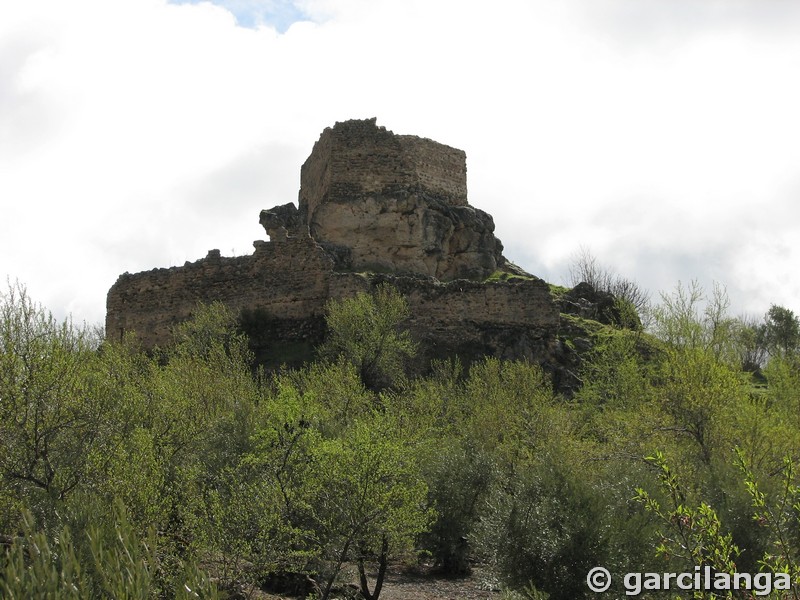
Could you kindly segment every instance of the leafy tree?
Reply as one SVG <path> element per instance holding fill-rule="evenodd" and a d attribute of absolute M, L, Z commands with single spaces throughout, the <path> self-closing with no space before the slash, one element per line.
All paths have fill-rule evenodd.
<path fill-rule="evenodd" d="M 426 437 L 427 442 L 419 445 L 423 471 L 429 490 L 429 498 L 437 510 L 437 518 L 423 538 L 424 547 L 431 552 L 438 567 L 445 572 L 462 573 L 468 570 L 470 557 L 488 551 L 485 537 L 475 537 L 475 529 L 484 517 L 489 492 L 523 468 L 570 426 L 569 419 L 554 398 L 549 379 L 538 365 L 487 358 L 472 365 L 464 378 L 459 361 L 435 363 L 433 376 L 416 381 L 393 402 L 400 403 L 411 427 Z"/>
<path fill-rule="evenodd" d="M 415 355 L 416 347 L 408 332 L 401 329 L 402 322 L 410 316 L 408 303 L 394 287 L 385 284 L 378 287 L 373 294 L 361 293 L 352 298 L 330 301 L 327 306 L 326 317 L 328 336 L 321 349 L 321 355 L 327 357 L 341 356 L 356 367 L 365 385 L 371 389 L 381 389 L 400 382 L 404 379 L 404 362 Z"/>
<path fill-rule="evenodd" d="M 679 284 L 673 294 L 662 294 L 662 304 L 654 309 L 654 333 L 663 343 L 664 348 L 656 372 L 656 396 L 665 419 L 661 427 L 693 442 L 703 464 L 710 465 L 716 448 L 729 435 L 730 415 L 747 396 L 747 379 L 742 375 L 737 333 L 738 321 L 727 315 L 729 301 L 723 288 L 717 285 L 709 298 L 695 281 L 688 288 Z"/>
<path fill-rule="evenodd" d="M 585 576 L 591 568 L 599 564 L 609 565 L 609 530 L 606 501 L 588 480 L 563 462 L 563 458 L 555 456 L 542 456 L 538 464 L 527 465 L 507 480 L 499 480 L 483 507 L 481 520 L 472 538 L 506 585 L 516 590 L 531 584 L 538 590 L 546 592 L 554 600 L 573 600 L 586 597 Z"/>
<path fill-rule="evenodd" d="M 763 371 L 768 384 L 766 394 L 770 403 L 770 409 L 781 412 L 781 416 L 796 427 L 800 424 L 798 417 L 800 413 L 800 371 L 791 359 L 787 360 L 781 357 L 776 357 L 769 360 Z"/>
<path fill-rule="evenodd" d="M 676 349 L 701 349 L 711 352 L 716 359 L 733 365 L 739 363 L 739 354 L 737 343 L 738 321 L 728 314 L 730 301 L 724 288 L 718 284 L 714 285 L 711 295 L 708 296 L 698 282 L 692 281 L 687 288 L 679 282 L 673 294 L 662 293 L 662 303 L 653 309 L 653 333 L 660 339 Z"/>
<path fill-rule="evenodd" d="M 660 370 L 661 384 L 659 392 L 662 410 L 669 418 L 664 427 L 693 441 L 700 453 L 701 460 L 706 464 L 710 464 L 715 451 L 726 437 L 727 433 L 724 427 L 728 421 L 726 417 L 731 408 L 744 401 L 746 390 L 744 381 L 739 371 L 717 361 L 710 351 L 699 348 L 670 351 Z"/>
<path fill-rule="evenodd" d="M 116 411 L 110 415 L 111 435 L 106 451 L 89 454 L 95 475 L 90 490 L 109 505 L 116 499 L 123 499 L 132 523 L 143 530 L 152 524 L 157 527 L 161 552 L 173 557 L 216 552 L 218 540 L 225 537 L 217 528 L 221 521 L 214 509 L 231 473 L 250 449 L 261 393 L 258 380 L 253 377 L 246 340 L 236 329 L 236 321 L 223 305 L 198 306 L 194 319 L 176 327 L 174 342 L 155 357 L 148 356 L 137 347 L 133 338 L 103 344 L 95 362 L 93 377 L 102 396 L 111 399 Z M 177 568 L 175 560 L 165 560 L 161 570 Z M 240 507 L 239 497 L 229 503 Z M 176 573 L 165 573 L 163 577 L 172 577 Z"/>
<path fill-rule="evenodd" d="M 699 565 L 709 565 L 717 572 L 732 573 L 736 571 L 735 561 L 741 552 L 733 541 L 732 535 L 724 532 L 721 522 L 715 510 L 703 501 L 697 508 L 693 507 L 687 493 L 661 453 L 657 453 L 648 459 L 657 470 L 662 487 L 667 497 L 667 508 L 642 488 L 637 490 L 637 500 L 643 504 L 647 510 L 656 515 L 661 523 L 661 540 L 656 550 L 657 555 L 679 564 L 677 570 L 690 570 Z"/>
<path fill-rule="evenodd" d="M 800 446 L 800 436 L 798 432 L 797 409 L 788 408 L 796 403 L 785 404 L 775 398 L 775 390 L 771 389 L 765 394 L 752 394 L 747 398 L 743 398 L 731 407 L 732 416 L 728 443 L 739 448 L 748 465 L 759 475 L 763 475 L 780 471 L 784 456 Z M 770 368 L 773 372 L 776 365 L 772 364 Z M 770 381 L 770 389 L 776 382 Z M 717 470 L 721 469 L 722 465 L 717 465 Z"/>
<path fill-rule="evenodd" d="M 470 559 L 472 550 L 469 539 L 480 517 L 481 508 L 485 498 L 496 478 L 495 466 L 489 454 L 475 447 L 469 439 L 462 439 L 452 436 L 440 440 L 423 467 L 425 479 L 429 488 L 429 498 L 437 512 L 437 516 L 430 528 L 423 536 L 423 545 L 432 555 L 438 568 L 445 574 L 462 575 L 470 572 Z"/>
<path fill-rule="evenodd" d="M 563 424 L 559 422 L 560 412 L 554 409 L 555 400 L 550 379 L 539 366 L 517 361 L 504 361 L 487 357 L 484 361 L 473 364 L 464 385 L 464 393 L 455 409 L 459 412 L 454 415 L 461 423 L 461 429 L 459 433 L 495 459 L 499 468 L 505 470 L 513 470 L 515 466 L 530 458 L 535 450 L 545 447 L 555 435 L 560 434 Z"/>
<path fill-rule="evenodd" d="M 226 357 L 230 360 L 223 362 L 238 366 L 252 362 L 252 356 L 249 350 L 246 336 L 239 329 L 237 314 L 221 302 L 213 302 L 209 304 L 198 304 L 193 313 L 192 318 L 177 325 L 172 330 L 172 342 L 168 349 L 168 360 L 181 356 L 188 356 L 209 359 Z"/>
<path fill-rule="evenodd" d="M 433 512 L 427 506 L 427 487 L 422 478 L 413 448 L 413 438 L 390 413 L 374 412 L 371 418 L 356 421 L 347 436 L 323 441 L 316 453 L 315 462 L 320 483 L 318 495 L 314 501 L 323 553 L 330 565 L 330 573 L 320 595 L 323 600 L 329 598 L 333 583 L 343 563 L 349 559 L 355 560 L 358 569 L 361 595 L 367 600 L 377 600 L 381 592 L 389 558 L 411 548 L 416 536 L 428 528 Z M 372 560 L 376 560 L 378 569 L 374 587 L 370 591 L 366 565 Z"/>
<path fill-rule="evenodd" d="M 369 415 L 379 402 L 375 394 L 366 389 L 355 366 L 340 356 L 336 362 L 318 361 L 302 369 L 286 373 L 287 381 L 305 400 L 308 405 L 307 419 L 314 419 L 315 425 L 327 438 L 342 434 L 353 420 Z"/>
<path fill-rule="evenodd" d="M 738 338 L 738 346 L 739 350 L 741 367 L 744 371 L 752 373 L 759 373 L 766 363 L 769 351 L 769 346 L 767 336 L 767 326 L 765 322 L 752 317 L 742 317 L 739 319 Z"/>
<path fill-rule="evenodd" d="M 464 374 L 460 361 L 456 358 L 448 361 L 433 360 L 430 376 L 416 378 L 410 382 L 410 385 L 392 398 L 393 405 L 402 411 L 405 420 L 417 431 L 427 431 L 435 439 L 450 435 L 460 438 L 465 435 L 463 431 L 464 420 L 469 414 L 469 401 L 465 399 Z"/>
<path fill-rule="evenodd" d="M 596 340 L 591 353 L 587 357 L 582 367 L 581 378 L 584 383 L 576 396 L 579 401 L 600 405 L 608 404 L 618 408 L 628 407 L 632 408 L 644 403 L 653 397 L 653 384 L 658 363 L 664 356 L 655 344 L 649 344 L 638 334 L 620 331 Z"/>
<path fill-rule="evenodd" d="M 786 358 L 792 356 L 800 347 L 800 319 L 789 309 L 776 305 L 772 305 L 766 315 L 766 333 L 767 341 L 770 351 L 773 355 Z"/>
<path fill-rule="evenodd" d="M 256 478 L 275 488 L 275 494 L 279 502 L 277 509 L 281 519 L 291 527 L 298 529 L 299 535 L 306 535 L 299 529 L 313 527 L 313 500 L 319 490 L 319 483 L 316 472 L 316 453 L 323 439 L 316 425 L 315 405 L 287 382 L 280 382 L 277 394 L 269 399 L 265 408 L 266 418 L 260 423 L 254 436 L 252 453 L 244 456 L 242 464 L 254 469 Z"/>
<path fill-rule="evenodd" d="M 0 476 L 5 485 L 14 489 L 19 498 L 25 498 L 32 508 L 52 507 L 54 502 L 63 500 L 86 479 L 90 456 L 101 450 L 107 438 L 107 419 L 113 408 L 103 394 L 99 394 L 91 374 L 95 360 L 95 344 L 88 330 L 74 326 L 71 321 L 58 322 L 50 313 L 32 301 L 23 286 L 15 285 L 0 297 Z"/>

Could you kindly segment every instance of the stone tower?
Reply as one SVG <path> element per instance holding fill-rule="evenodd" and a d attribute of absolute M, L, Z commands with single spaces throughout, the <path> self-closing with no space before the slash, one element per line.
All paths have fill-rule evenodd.
<path fill-rule="evenodd" d="M 284 223 L 289 234 L 308 235 L 338 258 L 340 266 L 350 270 L 428 275 L 444 281 L 458 279 L 484 280 L 505 263 L 500 242 L 494 235 L 494 223 L 490 215 L 467 203 L 466 156 L 463 151 L 424 138 L 395 134 L 377 125 L 374 119 L 345 121 L 324 130 L 301 169 L 301 185 L 297 214 L 288 205 L 262 212 L 262 222 L 271 235 L 283 235 L 276 230 Z"/>

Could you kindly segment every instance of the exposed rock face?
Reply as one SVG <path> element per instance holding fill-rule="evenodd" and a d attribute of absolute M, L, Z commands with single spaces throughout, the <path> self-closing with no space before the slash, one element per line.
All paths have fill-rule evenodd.
<path fill-rule="evenodd" d="M 588 283 L 582 281 L 562 297 L 560 311 L 566 314 L 572 314 L 585 319 L 590 319 L 601 323 L 618 326 L 622 325 L 622 319 L 614 296 L 610 293 L 598 290 Z"/>
<path fill-rule="evenodd" d="M 259 222 L 266 230 L 272 241 L 277 241 L 285 239 L 291 233 L 294 237 L 300 232 L 301 222 L 299 212 L 296 206 L 289 202 L 288 204 L 277 206 L 267 210 L 261 210 Z"/>
<path fill-rule="evenodd" d="M 254 255 L 234 258 L 223 257 L 214 249 L 206 258 L 178 267 L 121 275 L 108 293 L 106 331 L 108 338 L 119 338 L 127 331 L 135 331 L 146 348 L 169 343 L 171 326 L 190 317 L 199 302 L 221 301 L 239 312 L 265 361 L 284 362 L 288 353 L 307 356 L 324 337 L 324 309 L 328 300 L 349 297 L 385 282 L 395 286 L 407 297 L 413 316 L 406 326 L 421 344 L 424 359 L 458 355 L 470 361 L 485 354 L 547 363 L 554 349 L 560 314 L 546 283 L 530 276 L 483 284 L 483 280 L 499 268 L 517 275 L 528 275 L 504 259 L 491 216 L 467 204 L 465 155 L 462 151 L 414 136 L 396 136 L 371 120 L 345 122 L 325 130 L 302 169 L 299 207 L 288 204 L 261 211 L 260 220 L 271 241 L 256 241 Z"/>

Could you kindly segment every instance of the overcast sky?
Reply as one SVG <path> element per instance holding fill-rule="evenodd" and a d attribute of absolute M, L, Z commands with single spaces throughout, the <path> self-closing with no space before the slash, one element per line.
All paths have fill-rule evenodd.
<path fill-rule="evenodd" d="M 208 2 L 153 0 L 29 0 L 0 2 L 0 277 L 23 282 L 32 296 L 56 314 L 95 324 L 104 320 L 106 292 L 120 273 L 180 265 L 218 247 L 224 256 L 251 253 L 253 240 L 267 238 L 257 219 L 260 209 L 297 200 L 300 167 L 324 128 L 344 119 L 373 117 L 395 133 L 421 135 L 467 151 L 469 203 L 492 214 L 508 258 L 552 283 L 566 283 L 571 256 L 585 246 L 603 263 L 656 293 L 694 279 L 725 284 L 735 311 L 763 314 L 772 302 L 800 310 L 800 3 L 792 0 L 376 0 L 216 0 Z"/>

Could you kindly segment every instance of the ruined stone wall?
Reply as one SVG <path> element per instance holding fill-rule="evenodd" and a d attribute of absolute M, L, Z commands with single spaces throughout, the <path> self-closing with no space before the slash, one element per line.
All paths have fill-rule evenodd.
<path fill-rule="evenodd" d="M 257 315 L 260 324 L 258 345 L 274 366 L 283 364 L 286 350 L 302 343 L 306 359 L 324 337 L 324 307 L 328 300 L 352 297 L 361 292 L 368 292 L 383 284 L 394 285 L 408 300 L 412 316 L 406 325 L 421 347 L 421 360 L 458 355 L 471 361 L 485 355 L 542 361 L 549 353 L 558 328 L 559 316 L 546 284 L 539 280 L 483 284 L 466 281 L 442 283 L 433 279 L 334 272 L 330 257 L 309 238 L 288 238 L 285 242 L 259 243 L 253 256 L 226 258 L 213 251 L 204 259 L 183 266 L 121 275 L 108 293 L 106 331 L 110 339 L 120 339 L 125 331 L 134 331 L 145 348 L 167 345 L 172 326 L 190 318 L 199 303 L 221 302 L 244 315 Z"/>
<path fill-rule="evenodd" d="M 321 135 L 319 139 L 314 145 L 312 152 L 301 167 L 301 187 L 299 191 L 298 204 L 301 219 L 307 226 L 310 213 L 314 213 L 319 204 L 325 199 L 331 184 L 331 156 L 333 143 L 331 130 L 327 128 Z"/>
<path fill-rule="evenodd" d="M 399 140 L 392 132 L 375 125 L 374 121 L 349 121 L 345 123 L 339 123 L 332 129 L 325 131 L 331 138 L 331 155 L 329 159 L 331 175 L 328 189 L 323 194 L 325 201 L 335 202 L 360 200 L 367 195 L 381 194 L 394 189 L 415 184 L 413 168 L 405 159 Z M 301 171 L 301 188 L 303 183 Z"/>
<path fill-rule="evenodd" d="M 168 343 L 172 326 L 189 318 L 199 303 L 223 302 L 234 310 L 259 310 L 277 320 L 298 321 L 321 316 L 328 297 L 328 283 L 332 269 L 332 260 L 312 239 L 298 237 L 279 242 L 259 243 L 254 255 L 234 258 L 220 257 L 219 251 L 211 251 L 206 258 L 183 266 L 121 275 L 109 291 L 107 299 L 106 333 L 110 338 L 119 339 L 124 331 L 135 331 L 146 348 Z"/>
<path fill-rule="evenodd" d="M 408 299 L 411 317 L 407 325 L 413 336 L 420 344 L 423 360 L 447 358 L 457 356 L 466 361 L 478 360 L 485 355 L 508 359 L 547 363 L 552 355 L 559 324 L 559 310 L 553 301 L 546 283 L 538 279 L 512 282 L 479 283 L 461 280 L 447 283 L 389 276 L 376 276 L 371 280 L 372 287 L 385 283 L 395 286 Z M 334 280 L 332 290 L 337 286 Z"/>
<path fill-rule="evenodd" d="M 413 166 L 416 181 L 421 189 L 454 206 L 463 206 L 467 204 L 466 165 L 466 155 L 464 151 L 444 145 L 429 139 L 412 136 L 404 135 L 398 137 L 407 160 Z"/>

